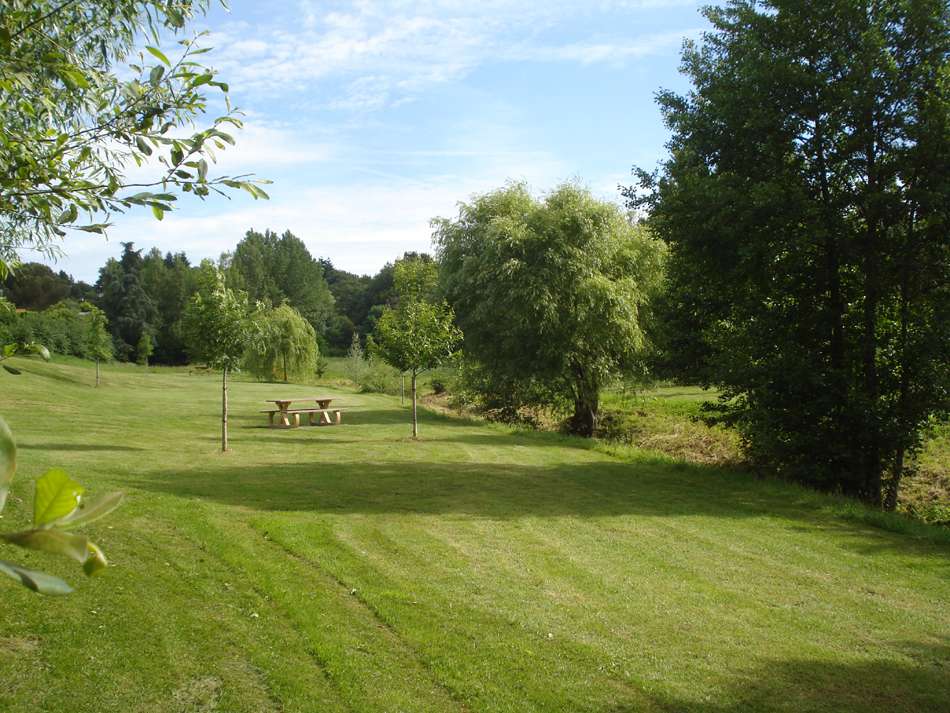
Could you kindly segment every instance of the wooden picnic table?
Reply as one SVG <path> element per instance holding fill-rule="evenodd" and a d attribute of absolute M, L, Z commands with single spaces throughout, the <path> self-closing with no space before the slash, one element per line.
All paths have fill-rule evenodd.
<path fill-rule="evenodd" d="M 269 414 L 269 419 L 271 427 L 280 427 L 287 428 L 300 426 L 300 413 L 308 413 L 310 425 L 334 425 L 334 420 L 330 418 L 332 413 L 338 426 L 341 422 L 342 409 L 336 408 L 331 410 L 330 406 L 334 397 L 320 396 L 312 396 L 310 397 L 299 397 L 265 400 L 275 404 L 277 408 L 262 411 Z M 312 402 L 316 403 L 316 408 L 291 408 L 291 404 L 296 402 Z M 319 421 L 315 423 L 314 418 L 316 414 L 320 415 Z M 279 417 L 279 424 L 274 424 L 275 417 Z"/>

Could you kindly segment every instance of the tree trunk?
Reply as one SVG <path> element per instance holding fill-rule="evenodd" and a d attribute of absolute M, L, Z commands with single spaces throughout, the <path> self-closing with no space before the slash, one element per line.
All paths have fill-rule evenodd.
<path fill-rule="evenodd" d="M 228 387 L 227 382 L 228 372 L 228 368 L 224 367 L 222 374 L 222 452 L 228 452 Z"/>
<path fill-rule="evenodd" d="M 288 382 L 287 358 L 286 351 L 283 354 L 283 378 L 284 384 Z"/>
<path fill-rule="evenodd" d="M 412 409 L 412 438 L 416 439 L 418 435 L 417 397 L 417 374 L 414 370 L 411 375 L 411 387 Z"/>
<path fill-rule="evenodd" d="M 574 412 L 569 422 L 568 428 L 571 433 L 585 437 L 593 437 L 596 431 L 599 406 L 599 388 L 587 378 L 582 368 L 574 365 L 573 371 L 575 376 L 574 393 L 575 397 Z"/>
<path fill-rule="evenodd" d="M 865 407 L 867 414 L 867 438 L 864 469 L 864 497 L 871 505 L 881 506 L 882 487 L 881 439 L 879 418 L 880 398 L 879 377 L 877 367 L 877 317 L 880 298 L 878 243 L 879 227 L 877 209 L 874 202 L 878 196 L 874 148 L 872 143 L 866 150 L 868 192 L 870 205 L 865 206 L 866 230 L 863 261 L 864 277 L 864 301 L 862 319 L 863 330 L 861 351 Z"/>
<path fill-rule="evenodd" d="M 814 146 L 820 198 L 824 223 L 825 286 L 827 290 L 830 327 L 829 359 L 833 375 L 832 382 L 833 396 L 831 410 L 831 438 L 837 441 L 845 436 L 844 413 L 847 395 L 843 317 L 845 310 L 841 281 L 841 264 L 838 230 L 828 177 L 825 147 L 824 127 L 821 114 L 820 97 L 816 94 L 813 120 L 815 125 Z M 856 489 L 852 482 L 855 476 L 839 456 L 831 464 L 835 484 L 847 491 Z"/>
<path fill-rule="evenodd" d="M 100 384 L 100 360 L 101 359 L 97 358 L 95 364 L 96 362 L 96 377 L 95 384 L 97 388 Z"/>

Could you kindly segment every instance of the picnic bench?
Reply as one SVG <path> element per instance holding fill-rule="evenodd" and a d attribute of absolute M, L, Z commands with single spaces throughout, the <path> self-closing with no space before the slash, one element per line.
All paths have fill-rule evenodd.
<path fill-rule="evenodd" d="M 320 397 L 297 397 L 290 399 L 270 399 L 266 401 L 276 404 L 276 408 L 260 410 L 263 413 L 267 413 L 269 417 L 269 426 L 275 428 L 295 428 L 301 425 L 300 414 L 307 414 L 309 425 L 314 426 L 337 425 L 341 423 L 343 408 L 331 408 L 332 397 L 318 396 Z M 317 407 L 290 408 L 294 402 L 314 402 Z"/>

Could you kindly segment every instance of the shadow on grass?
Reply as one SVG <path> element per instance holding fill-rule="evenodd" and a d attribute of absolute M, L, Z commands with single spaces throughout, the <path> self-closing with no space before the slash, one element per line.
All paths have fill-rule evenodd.
<path fill-rule="evenodd" d="M 83 386 L 92 386 L 94 385 L 85 378 L 77 378 L 54 369 L 46 368 L 43 363 L 35 361 L 23 363 L 20 359 L 12 364 L 24 375 L 28 375 L 74 385 Z"/>
<path fill-rule="evenodd" d="M 656 697 L 661 710 L 689 713 L 868 713 L 874 711 L 893 713 L 943 713 L 950 699 L 950 647 L 945 641 L 938 644 L 906 644 L 902 646 L 903 662 L 874 657 L 873 652 L 865 661 L 844 663 L 839 661 L 781 660 L 770 662 L 744 676 L 741 688 L 728 694 L 729 703 L 713 700 L 705 702 L 682 701 Z M 636 709 L 620 706 L 612 709 L 613 713 L 632 713 Z"/>
<path fill-rule="evenodd" d="M 689 473 L 691 469 L 663 464 L 636 465 L 607 462 L 546 467 L 520 465 L 423 461 L 321 463 L 316 451 L 313 462 L 210 469 L 159 471 L 146 474 L 133 484 L 144 489 L 266 510 L 291 511 L 377 513 L 458 513 L 500 518 L 570 515 L 599 516 L 631 513 L 665 515 L 706 513 L 727 517 L 759 516 L 767 506 L 750 498 L 747 483 L 736 480 L 716 482 L 716 497 L 709 497 L 710 481 Z"/>
<path fill-rule="evenodd" d="M 36 450 L 90 452 L 103 452 L 142 451 L 146 449 L 137 447 L 120 445 L 90 444 L 46 443 L 34 444 L 21 442 L 17 444 L 17 448 L 23 450 Z"/>

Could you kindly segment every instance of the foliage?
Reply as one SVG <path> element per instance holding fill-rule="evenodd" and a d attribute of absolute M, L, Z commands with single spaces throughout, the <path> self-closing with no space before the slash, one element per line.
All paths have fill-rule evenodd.
<path fill-rule="evenodd" d="M 0 540 L 19 547 L 62 555 L 78 561 L 87 575 L 91 576 L 107 566 L 106 558 L 98 546 L 85 537 L 69 531 L 99 519 L 118 507 L 122 498 L 121 493 L 113 493 L 90 503 L 83 501 L 84 488 L 59 469 L 51 469 L 35 481 L 33 527 L 27 530 L 0 533 Z M 64 581 L 46 573 L 28 569 L 9 561 L 0 560 L 0 572 L 36 592 L 52 595 L 67 594 L 74 590 Z M 10 485 L 15 473 L 17 464 L 17 450 L 11 431 L 4 420 L 0 418 L 0 513 L 4 509 Z"/>
<path fill-rule="evenodd" d="M 394 280 L 398 301 L 397 307 L 384 309 L 376 326 L 377 350 L 380 357 L 395 369 L 409 374 L 411 381 L 413 436 L 418 436 L 417 411 L 417 378 L 420 373 L 438 366 L 451 358 L 462 336 L 455 324 L 453 311 L 444 300 L 433 301 L 438 282 L 438 270 L 433 261 L 415 258 L 397 261 L 394 271 Z"/>
<path fill-rule="evenodd" d="M 252 327 L 247 296 L 243 291 L 233 290 L 226 285 L 224 273 L 207 260 L 202 262 L 197 291 L 188 305 L 183 317 L 183 329 L 189 354 L 193 360 L 222 371 L 222 417 L 221 448 L 225 453 L 228 449 L 228 373 L 237 370 L 249 348 L 253 343 L 256 332 Z"/>
<path fill-rule="evenodd" d="M 374 393 L 396 395 L 400 394 L 402 376 L 399 371 L 377 356 L 370 355 L 366 360 L 366 364 L 359 384 L 361 393 Z"/>
<path fill-rule="evenodd" d="M 188 351 L 192 359 L 213 369 L 226 370 L 235 370 L 239 368 L 246 352 L 251 335 L 249 320 L 250 310 L 246 294 L 239 290 L 233 290 L 226 285 L 224 274 L 206 260 L 201 267 L 198 289 L 185 310 L 183 325 Z"/>
<path fill-rule="evenodd" d="M 155 302 L 145 289 L 142 278 L 143 262 L 140 250 L 134 250 L 133 242 L 125 242 L 120 260 L 110 259 L 100 271 L 97 289 L 101 295 L 99 303 L 109 321 L 117 354 L 121 359 L 138 361 L 137 349 L 144 333 L 152 333 L 159 318 Z"/>
<path fill-rule="evenodd" d="M 149 358 L 154 350 L 153 341 L 151 335 L 148 331 L 143 331 L 136 346 L 136 362 L 141 365 L 147 367 L 149 363 Z"/>
<path fill-rule="evenodd" d="M 354 332 L 351 339 L 351 343 L 345 359 L 344 373 L 349 380 L 356 384 L 361 384 L 367 367 L 367 362 L 358 333 Z"/>
<path fill-rule="evenodd" d="M 14 356 L 31 355 L 39 355 L 44 361 L 49 361 L 50 357 L 49 351 L 44 345 L 30 341 L 28 342 L 11 342 L 0 346 L 0 362 L 4 361 Z M 2 364 L 2 368 L 10 374 L 17 375 L 21 373 L 18 369 L 7 364 Z"/>
<path fill-rule="evenodd" d="M 616 375 L 633 367 L 646 347 L 640 315 L 661 282 L 664 247 L 645 230 L 631 225 L 615 205 L 594 199 L 587 191 L 571 184 L 562 185 L 539 202 L 520 183 L 477 197 L 471 204 L 462 204 L 458 220 L 437 220 L 435 226 L 441 266 L 442 287 L 465 335 L 464 352 L 475 365 L 471 371 L 488 402 L 516 411 L 522 403 L 574 409 L 569 430 L 589 437 L 595 432 L 600 388 Z"/>
<path fill-rule="evenodd" d="M 140 279 L 143 290 L 155 307 L 154 323 L 149 326 L 155 343 L 153 361 L 165 364 L 183 364 L 188 361 L 182 331 L 182 318 L 188 302 L 197 288 L 198 269 L 192 267 L 184 253 L 167 253 L 163 256 L 159 250 L 154 248 L 143 257 L 140 269 Z"/>
<path fill-rule="evenodd" d="M 322 265 L 313 258 L 303 242 L 289 231 L 285 231 L 281 236 L 267 229 L 263 234 L 250 229 L 231 255 L 226 256 L 228 282 L 248 292 L 251 301 L 279 305 L 285 301 L 302 315 L 313 327 L 318 334 L 324 333 L 333 310 L 333 299 L 324 277 Z"/>
<path fill-rule="evenodd" d="M 43 310 L 61 301 L 68 299 L 84 300 L 94 296 L 95 292 L 93 287 L 81 281 L 77 282 L 64 272 L 55 273 L 49 266 L 37 263 L 27 263 L 18 266 L 2 283 L 3 291 L 7 298 L 20 307 L 29 310 Z"/>
<path fill-rule="evenodd" d="M 761 467 L 824 489 L 840 491 L 892 509 L 900 481 L 921 442 L 921 430 L 932 414 L 947 411 L 950 382 L 947 359 L 950 348 L 950 257 L 946 206 L 950 204 L 950 10 L 945 2 L 930 0 L 877 3 L 736 0 L 705 12 L 715 30 L 684 50 L 683 70 L 694 86 L 687 97 L 663 91 L 658 100 L 673 134 L 670 156 L 657 178 L 640 171 L 641 186 L 627 191 L 636 206 L 648 208 L 653 229 L 671 245 L 670 295 L 682 315 L 679 333 L 704 363 L 706 380 L 721 387 L 722 401 L 711 413 L 718 421 L 738 427 L 750 458 Z M 691 339 L 681 327 L 689 325 L 701 339 Z"/>
<path fill-rule="evenodd" d="M 180 53 L 170 58 L 158 47 L 160 36 L 180 38 L 187 23 L 206 8 L 206 0 L 6 0 L 0 8 L 0 278 L 22 247 L 55 254 L 57 240 L 68 228 L 103 234 L 111 213 L 146 205 L 159 220 L 176 199 L 175 189 L 202 197 L 227 188 L 244 189 L 255 198 L 267 196 L 255 182 L 241 176 L 208 178 L 208 161 L 234 140 L 222 127 L 242 125 L 227 99 L 228 86 L 196 60 L 205 51 L 194 36 L 178 39 Z M 216 105 L 204 94 L 211 86 L 221 91 L 224 110 L 205 127 L 181 136 Z M 158 176 L 152 181 L 133 183 L 124 178 L 130 164 L 154 164 Z M 153 43 L 132 57 L 133 44 L 142 36 Z"/>
<path fill-rule="evenodd" d="M 281 379 L 286 383 L 290 377 L 309 378 L 315 375 L 319 353 L 314 328 L 292 307 L 286 303 L 274 309 L 260 309 L 254 314 L 253 319 L 256 336 L 246 354 L 245 363 L 249 371 L 261 380 L 272 380 Z"/>

